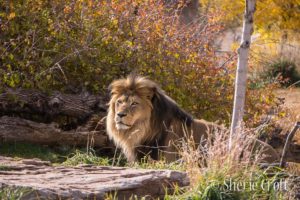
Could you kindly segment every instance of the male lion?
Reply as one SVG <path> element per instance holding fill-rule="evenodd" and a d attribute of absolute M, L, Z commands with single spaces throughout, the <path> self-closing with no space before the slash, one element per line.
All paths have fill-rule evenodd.
<path fill-rule="evenodd" d="M 114 81 L 109 88 L 111 92 L 111 99 L 109 103 L 109 109 L 107 119 L 107 131 L 109 138 L 113 140 L 117 147 L 121 148 L 126 157 L 129 162 L 133 162 L 138 160 L 147 155 L 156 160 L 164 157 L 169 162 L 178 159 L 176 152 L 176 146 L 184 136 L 192 136 L 196 143 L 209 138 L 211 130 L 218 126 L 206 121 L 193 119 L 190 115 L 183 110 L 168 96 L 161 90 L 156 83 L 144 77 L 136 76 L 130 76 L 126 78 Z"/>

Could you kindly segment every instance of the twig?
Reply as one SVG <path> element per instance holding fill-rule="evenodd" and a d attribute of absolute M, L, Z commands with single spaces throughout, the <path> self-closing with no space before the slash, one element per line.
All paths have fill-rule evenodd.
<path fill-rule="evenodd" d="M 227 63 L 235 58 L 235 57 L 239 54 L 235 53 L 229 57 L 226 61 L 222 63 L 223 64 L 218 67 L 219 69 L 223 69 L 227 71 L 227 69 L 223 67 L 227 64 Z"/>
<path fill-rule="evenodd" d="M 287 89 L 288 89 L 294 86 L 295 85 L 299 84 L 300 82 L 300 80 L 290 85 Z"/>
<path fill-rule="evenodd" d="M 298 129 L 299 127 L 300 129 L 300 122 L 297 122 L 291 132 L 289 133 L 287 138 L 285 144 L 282 154 L 282 155 L 280 163 L 280 167 L 284 167 L 285 165 L 285 163 L 287 151 L 291 141 L 295 134 Z"/>

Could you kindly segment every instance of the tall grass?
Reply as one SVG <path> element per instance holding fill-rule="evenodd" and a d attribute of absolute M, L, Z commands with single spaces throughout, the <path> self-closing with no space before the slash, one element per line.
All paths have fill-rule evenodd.
<path fill-rule="evenodd" d="M 262 153 L 262 149 L 255 147 L 255 138 L 249 136 L 249 133 L 245 133 L 246 131 L 241 129 L 234 138 L 232 147 L 229 151 L 228 144 L 229 136 L 225 131 L 218 131 L 216 134 L 213 142 L 206 141 L 206 144 L 197 149 L 192 138 L 187 138 L 180 152 L 187 172 L 190 178 L 191 184 L 190 188 L 183 192 L 179 192 L 175 195 L 167 195 L 165 199 L 195 199 L 199 200 L 250 199 L 278 199 L 283 198 L 284 193 L 271 186 L 278 183 L 280 170 L 276 169 L 271 170 L 273 174 L 270 176 L 270 169 L 263 170 L 259 167 L 259 163 L 263 161 L 264 156 Z M 266 187 L 268 183 L 271 187 Z M 285 188 L 279 188 L 283 190 Z"/>

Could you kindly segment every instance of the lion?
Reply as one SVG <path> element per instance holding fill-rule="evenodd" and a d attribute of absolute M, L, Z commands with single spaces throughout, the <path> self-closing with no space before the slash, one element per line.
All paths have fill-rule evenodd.
<path fill-rule="evenodd" d="M 131 75 L 126 78 L 113 81 L 109 87 L 111 98 L 108 104 L 109 105 L 106 123 L 107 133 L 110 139 L 114 141 L 115 145 L 120 148 L 130 163 L 138 161 L 145 156 L 149 156 L 156 161 L 163 158 L 168 162 L 176 161 L 178 159 L 177 146 L 180 142 L 182 138 L 192 136 L 197 145 L 204 141 L 208 141 L 212 139 L 211 135 L 214 129 L 220 129 L 220 126 L 202 119 L 193 119 L 193 117 L 178 106 L 176 102 L 167 95 L 156 83 L 145 77 L 133 75 Z"/>

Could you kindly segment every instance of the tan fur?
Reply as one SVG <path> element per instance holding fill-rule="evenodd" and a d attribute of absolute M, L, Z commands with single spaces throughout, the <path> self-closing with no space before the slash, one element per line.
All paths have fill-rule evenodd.
<path fill-rule="evenodd" d="M 126 157 L 129 162 L 133 162 L 148 154 L 154 159 L 159 159 L 163 156 L 169 162 L 178 159 L 176 146 L 182 142 L 182 138 L 189 136 L 193 136 L 194 141 L 199 144 L 200 141 L 209 139 L 210 133 L 218 125 L 202 120 L 197 120 L 193 119 L 185 112 L 152 81 L 143 77 L 135 76 L 130 76 L 125 79 L 120 79 L 115 81 L 110 85 L 111 95 L 107 119 L 107 131 L 109 138 L 113 140 L 117 147 L 121 148 Z"/>

